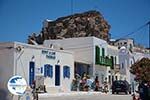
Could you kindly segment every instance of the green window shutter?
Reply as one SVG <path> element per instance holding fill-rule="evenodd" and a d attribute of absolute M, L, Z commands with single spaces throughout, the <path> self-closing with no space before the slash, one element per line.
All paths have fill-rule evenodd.
<path fill-rule="evenodd" d="M 106 56 L 105 55 L 105 50 L 106 49 L 102 48 L 102 57 Z"/>
<path fill-rule="evenodd" d="M 100 59 L 100 49 L 97 45 L 95 48 L 96 48 L 95 52 L 96 52 L 95 57 L 96 61 L 95 59 L 97 65 L 98 63 L 99 65 Z"/>
<path fill-rule="evenodd" d="M 111 69 L 114 69 L 114 58 L 115 57 L 111 56 L 111 62 L 110 66 L 111 64 Z"/>

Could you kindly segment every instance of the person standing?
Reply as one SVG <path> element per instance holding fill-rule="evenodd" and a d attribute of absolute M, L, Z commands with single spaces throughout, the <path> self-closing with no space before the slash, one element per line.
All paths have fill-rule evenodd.
<path fill-rule="evenodd" d="M 95 87 L 94 91 L 99 91 L 100 84 L 99 83 L 98 76 L 96 76 L 94 83 L 95 81 Z"/>
<path fill-rule="evenodd" d="M 77 85 L 77 80 L 75 79 L 73 79 L 71 85 L 71 91 L 77 91 L 78 85 L 77 87 L 78 83 Z"/>
<path fill-rule="evenodd" d="M 104 83 L 104 90 L 102 90 L 106 93 L 109 92 L 108 87 L 107 77 L 106 76 Z"/>
<path fill-rule="evenodd" d="M 147 82 L 143 81 L 145 82 L 141 82 L 141 84 L 139 84 L 139 89 L 140 99 L 143 100 L 149 100 L 148 97 L 148 86 Z"/>
<path fill-rule="evenodd" d="M 38 94 L 36 88 L 36 80 L 34 80 L 32 84 L 32 90 L 33 88 L 32 94 L 33 92 L 33 98 L 34 100 L 38 100 Z"/>

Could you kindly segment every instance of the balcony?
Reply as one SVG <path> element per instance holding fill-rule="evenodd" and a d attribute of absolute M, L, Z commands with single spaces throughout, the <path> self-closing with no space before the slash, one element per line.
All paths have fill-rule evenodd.
<path fill-rule="evenodd" d="M 113 63 L 112 65 L 112 59 L 111 59 L 107 57 L 99 56 L 100 57 L 96 58 L 96 64 L 107 66 L 108 66 L 112 67 Z"/>
<path fill-rule="evenodd" d="M 94 64 L 104 65 L 105 66 L 109 66 L 113 69 L 114 66 L 112 65 L 114 64 L 113 61 L 113 57 L 109 58 L 110 57 L 105 56 L 105 49 L 104 48 L 100 49 L 99 46 L 96 46 L 95 49 L 95 61 L 96 63 Z M 100 56 L 100 50 L 102 52 Z"/>

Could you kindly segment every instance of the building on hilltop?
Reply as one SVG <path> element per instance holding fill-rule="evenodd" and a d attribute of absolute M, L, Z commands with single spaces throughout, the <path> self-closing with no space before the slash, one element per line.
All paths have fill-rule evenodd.
<path fill-rule="evenodd" d="M 112 39 L 110 39 L 109 44 L 112 45 L 119 47 L 117 48 L 119 49 L 124 46 L 124 48 L 125 46 L 127 50 L 128 49 L 131 53 L 134 52 L 147 53 L 148 54 L 149 53 L 149 49 L 148 48 L 144 48 L 144 46 L 137 44 L 133 41 L 135 40 L 131 38 L 123 38 L 119 39 L 116 39 L 118 40 Z"/>
<path fill-rule="evenodd" d="M 117 48 L 119 49 L 123 46 L 124 46 L 132 52 L 133 50 L 134 44 L 134 40 L 130 38 L 124 38 L 116 40 L 114 45 L 119 47 Z"/>

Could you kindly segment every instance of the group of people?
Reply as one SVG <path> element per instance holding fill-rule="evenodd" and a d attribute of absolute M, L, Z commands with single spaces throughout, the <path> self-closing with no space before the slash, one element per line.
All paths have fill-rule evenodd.
<path fill-rule="evenodd" d="M 98 79 L 98 76 L 96 76 L 94 80 L 90 79 L 90 77 L 86 74 L 84 73 L 81 77 L 77 75 L 76 74 L 75 79 L 73 79 L 71 86 L 71 90 L 74 91 L 88 91 L 92 90 L 95 91 L 99 91 L 100 89 L 100 83 Z"/>

